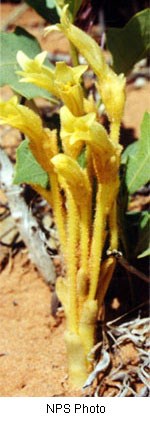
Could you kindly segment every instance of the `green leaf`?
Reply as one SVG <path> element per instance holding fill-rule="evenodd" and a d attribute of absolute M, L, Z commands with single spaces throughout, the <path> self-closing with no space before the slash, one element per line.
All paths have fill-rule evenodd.
<path fill-rule="evenodd" d="M 83 148 L 78 157 L 77 156 L 77 161 L 81 167 L 82 168 L 84 169 L 86 166 L 87 161 L 86 156 L 86 147 L 83 147 Z"/>
<path fill-rule="evenodd" d="M 140 216 L 138 230 L 138 241 L 135 248 L 135 256 L 138 257 L 138 255 L 145 253 L 145 252 L 149 247 L 149 237 L 150 219 L 150 214 L 148 211 L 144 211 L 140 213 Z"/>
<path fill-rule="evenodd" d="M 137 257 L 148 249 L 149 245 L 149 233 L 150 219 L 150 215 L 148 211 L 144 211 L 140 212 L 128 212 L 125 214 L 124 223 L 124 232 L 126 244 L 127 258 L 130 260 L 137 258 Z"/>
<path fill-rule="evenodd" d="M 107 34 L 107 44 L 113 58 L 113 67 L 116 73 L 120 74 L 121 73 L 127 74 L 137 62 L 146 57 L 147 57 L 148 53 L 150 50 L 150 38 L 149 34 L 150 14 L 150 9 L 146 9 L 141 12 L 134 15 L 126 25 L 122 28 L 109 28 Z"/>
<path fill-rule="evenodd" d="M 125 152 L 122 159 L 126 158 L 126 175 L 125 179 L 127 188 L 129 193 L 132 194 L 138 190 L 141 187 L 149 182 L 150 178 L 150 164 L 149 166 L 150 158 L 150 144 L 149 140 L 150 126 L 150 114 L 145 112 L 141 127 L 141 135 L 140 140 L 135 142 L 137 146 L 130 145 Z"/>
<path fill-rule="evenodd" d="M 52 8 L 56 7 L 57 0 L 46 0 L 46 5 L 48 8 Z"/>
<path fill-rule="evenodd" d="M 134 156 L 137 152 L 139 144 L 138 141 L 135 141 L 132 143 L 127 147 L 126 148 L 123 152 L 121 158 L 121 164 L 126 165 L 128 161 L 128 159 L 132 156 Z"/>
<path fill-rule="evenodd" d="M 33 36 L 23 29 L 17 26 L 15 33 L 0 33 L 1 56 L 0 71 L 1 72 L 0 79 L 0 86 L 9 85 L 12 89 L 14 91 L 28 99 L 31 99 L 35 97 L 42 97 L 50 100 L 50 94 L 46 90 L 37 87 L 29 83 L 27 84 L 19 82 L 20 76 L 16 74 L 16 71 L 21 69 L 20 68 L 16 60 L 16 55 L 19 49 L 21 50 L 31 58 L 33 58 L 42 51 L 37 41 Z"/>
<path fill-rule="evenodd" d="M 139 255 L 137 257 L 138 259 L 143 258 L 150 256 L 150 246 L 149 248 Z"/>
<path fill-rule="evenodd" d="M 17 157 L 15 171 L 14 183 L 17 184 L 25 183 L 33 185 L 39 185 L 44 188 L 47 189 L 49 181 L 48 175 L 36 160 L 31 151 L 29 147 L 29 142 L 26 138 L 24 141 L 22 141 L 17 150 Z"/>
<path fill-rule="evenodd" d="M 27 2 L 32 8 L 36 10 L 36 12 L 40 15 L 47 21 L 53 24 L 55 24 L 59 22 L 60 21 L 59 17 L 55 4 L 56 3 L 55 0 L 26 0 L 26 4 Z"/>

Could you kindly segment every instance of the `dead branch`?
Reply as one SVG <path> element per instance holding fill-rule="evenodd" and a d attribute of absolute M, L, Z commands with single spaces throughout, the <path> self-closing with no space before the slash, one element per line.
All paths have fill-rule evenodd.
<path fill-rule="evenodd" d="M 14 170 L 13 165 L 8 157 L 4 151 L 5 150 L 0 149 L 0 184 L 3 191 L 4 191 L 9 203 L 10 211 L 19 232 L 24 242 L 28 249 L 30 258 L 37 268 L 42 275 L 46 282 L 52 285 L 55 285 L 56 274 L 53 262 L 45 247 L 46 240 L 45 235 L 42 231 L 38 225 L 37 221 L 33 215 L 25 202 L 24 197 L 24 191 L 23 187 L 13 184 L 13 176 Z"/>

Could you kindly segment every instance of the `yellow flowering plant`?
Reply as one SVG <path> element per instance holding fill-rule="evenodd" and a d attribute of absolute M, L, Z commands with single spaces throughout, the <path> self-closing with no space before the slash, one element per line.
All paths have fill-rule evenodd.
<path fill-rule="evenodd" d="M 66 319 L 65 343 L 67 348 L 69 375 L 70 381 L 73 385 L 82 386 L 92 368 L 94 360 L 91 351 L 95 342 L 95 332 L 97 319 L 113 274 L 116 263 L 116 259 L 112 252 L 118 249 L 117 198 L 119 187 L 119 174 L 120 160 L 122 148 L 119 142 L 120 127 L 125 103 L 125 75 L 116 73 L 107 65 L 103 52 L 94 39 L 73 24 L 66 4 L 60 12 L 60 22 L 57 26 L 57 30 L 62 31 L 70 42 L 75 59 L 80 52 L 88 63 L 84 65 L 79 64 L 74 59 L 74 65 L 70 66 L 63 62 L 58 62 L 55 67 L 51 68 L 44 64 L 47 52 L 38 53 L 33 60 L 20 50 L 17 54 L 17 61 L 22 70 L 16 71 L 20 78 L 20 84 L 31 83 L 38 87 L 43 88 L 60 101 L 60 125 L 61 151 L 57 132 L 44 127 L 40 116 L 25 105 L 21 105 L 16 97 L 12 97 L 9 101 L 0 103 L 0 124 L 8 124 L 20 130 L 27 138 L 29 148 L 37 162 L 47 174 L 47 185 L 42 185 L 37 182 L 30 183 L 36 191 L 43 195 L 53 208 L 56 225 L 58 229 L 62 255 L 64 260 L 65 272 L 65 277 L 58 277 L 56 284 L 56 292 L 64 308 Z M 110 127 L 108 132 L 101 123 L 97 105 L 91 96 L 87 97 L 84 87 L 84 74 L 87 70 L 89 65 L 97 78 L 96 85 L 109 120 Z M 109 255 L 106 254 L 106 240 L 108 245 Z M 46 33 L 53 29 L 48 27 Z"/>

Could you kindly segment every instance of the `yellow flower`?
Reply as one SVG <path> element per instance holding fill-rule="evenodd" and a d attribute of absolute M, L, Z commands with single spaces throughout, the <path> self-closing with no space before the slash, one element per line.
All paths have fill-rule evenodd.
<path fill-rule="evenodd" d="M 47 52 L 44 51 L 36 56 L 34 59 L 30 59 L 26 54 L 21 51 L 18 51 L 17 55 L 17 59 L 18 63 L 23 70 L 21 71 L 17 71 L 17 74 L 21 75 L 23 77 L 19 80 L 22 82 L 29 82 L 34 84 L 40 87 L 45 89 L 52 94 L 52 95 L 57 96 L 57 89 L 55 88 L 54 77 L 54 70 L 51 69 L 42 64 L 47 56 Z"/>
<path fill-rule="evenodd" d="M 85 144 L 90 148 L 90 152 L 93 160 L 93 163 L 99 182 L 108 182 L 115 177 L 118 170 L 120 159 L 120 154 L 122 149 L 120 145 L 113 143 L 109 137 L 106 130 L 101 124 L 96 121 L 96 115 L 94 112 L 80 117 L 76 117 L 70 112 L 66 106 L 63 106 L 60 112 L 61 124 L 61 129 L 60 133 L 64 150 L 66 154 L 74 158 L 78 156 L 84 144 Z"/>
<path fill-rule="evenodd" d="M 101 75 L 98 76 L 98 80 L 97 87 L 100 94 L 103 102 L 105 106 L 109 119 L 112 122 L 116 121 L 118 124 L 121 121 L 124 109 L 125 99 L 125 78 L 123 74 L 117 75 L 113 72 L 113 70 L 108 67 L 107 66 L 107 70 L 105 73 L 105 77 L 101 77 Z"/>
<path fill-rule="evenodd" d="M 60 109 L 61 128 L 60 135 L 62 140 L 63 148 L 66 154 L 67 154 L 75 158 L 78 156 L 81 150 L 83 143 L 84 140 L 90 137 L 90 129 L 96 119 L 96 114 L 94 113 L 90 113 L 87 115 L 76 117 L 72 114 L 66 106 L 65 106 Z"/>
<path fill-rule="evenodd" d="M 57 143 L 57 135 L 55 130 L 51 131 L 47 128 L 43 128 L 41 119 L 38 115 L 27 107 L 22 105 L 18 104 L 16 97 L 12 97 L 9 101 L 0 103 L 0 124 L 8 124 L 18 129 L 26 135 L 29 139 L 29 145 L 36 159 L 39 163 L 45 170 L 49 176 L 51 187 L 51 197 L 49 201 L 51 201 L 54 208 L 54 212 L 62 247 L 65 252 L 65 223 L 64 219 L 62 198 L 59 189 L 58 185 L 57 176 L 54 172 L 54 167 L 51 162 L 51 158 L 55 156 L 58 152 Z M 43 194 L 43 191 L 36 186 L 36 188 L 39 192 Z M 47 197 L 47 192 L 45 191 L 43 196 Z"/>
<path fill-rule="evenodd" d="M 111 183 L 116 178 L 119 166 L 120 160 L 120 155 L 122 148 L 121 146 L 112 142 L 103 126 L 99 122 L 94 122 L 90 129 L 90 136 L 85 138 L 85 143 L 89 146 L 93 160 L 93 164 L 97 178 L 100 183 Z M 71 141 L 73 144 L 76 140 Z"/>
<path fill-rule="evenodd" d="M 77 27 L 73 25 L 69 19 L 67 12 L 67 6 L 65 6 L 62 12 L 61 17 L 61 23 L 56 26 L 64 32 L 66 36 L 69 40 L 79 51 L 86 59 L 89 64 L 98 78 L 98 82 L 97 85 L 100 92 L 101 97 L 104 104 L 110 121 L 119 124 L 122 117 L 124 107 L 125 99 L 125 78 L 123 74 L 117 75 L 115 73 L 106 63 L 105 58 L 101 49 L 93 38 L 86 33 Z M 47 30 L 48 33 L 48 27 Z"/>
<path fill-rule="evenodd" d="M 57 152 L 57 141 L 56 132 L 48 129 L 44 129 L 40 117 L 33 111 L 27 107 L 18 103 L 17 99 L 14 95 L 9 101 L 5 102 L 0 102 L 0 124 L 7 124 L 13 127 L 18 129 L 26 135 L 29 139 L 30 143 L 30 147 L 37 160 L 47 172 L 52 171 L 52 165 L 50 160 Z"/>
<path fill-rule="evenodd" d="M 0 106 L 0 120 L 1 124 L 8 124 L 12 126 L 13 127 L 17 128 L 22 132 L 26 134 L 29 138 L 34 140 L 37 135 L 38 132 L 40 137 L 43 131 L 43 129 L 40 117 L 27 107 L 19 104 L 16 96 L 13 96 L 11 99 L 6 102 L 1 101 Z"/>
<path fill-rule="evenodd" d="M 51 159 L 51 161 L 54 166 L 55 170 L 59 177 L 60 183 L 61 185 L 61 180 L 63 184 L 63 178 L 66 183 L 69 189 L 73 195 L 76 201 L 77 205 L 82 207 L 85 202 L 87 203 L 89 199 L 91 194 L 91 190 L 90 183 L 88 177 L 86 173 L 80 166 L 77 162 L 77 161 L 70 157 L 60 153 Z"/>
<path fill-rule="evenodd" d="M 43 52 L 39 54 L 33 59 L 28 58 L 21 50 L 17 54 L 17 60 L 19 64 L 23 70 L 16 72 L 22 76 L 21 82 L 30 82 L 36 85 L 45 89 L 53 95 L 61 99 L 75 115 L 81 115 L 84 113 L 83 102 L 83 91 L 79 82 L 82 75 L 87 69 L 87 65 L 80 65 L 73 68 L 69 66 L 64 62 L 60 62 L 56 63 L 56 66 L 53 70 L 44 65 L 43 64 L 47 54 L 47 52 Z"/>
<path fill-rule="evenodd" d="M 83 97 L 83 90 L 79 82 L 82 75 L 85 71 L 86 71 L 87 67 L 86 65 L 81 65 L 73 67 L 73 68 L 68 66 L 63 62 L 59 62 L 61 63 L 56 63 L 55 80 L 55 84 L 56 84 L 59 95 L 62 100 L 70 110 L 75 116 L 79 116 L 84 114 Z"/>
<path fill-rule="evenodd" d="M 91 94 L 87 97 L 89 98 L 84 98 L 84 110 L 86 114 L 93 112 L 97 114 L 98 114 L 98 110 L 96 102 L 95 102 L 92 94 Z"/>

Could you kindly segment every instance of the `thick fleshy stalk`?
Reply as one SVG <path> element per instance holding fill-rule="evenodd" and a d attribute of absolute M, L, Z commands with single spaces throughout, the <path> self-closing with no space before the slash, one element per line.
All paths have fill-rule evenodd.
<path fill-rule="evenodd" d="M 99 276 L 100 266 L 105 235 L 106 219 L 108 215 L 112 202 L 113 193 L 112 188 L 109 184 L 99 184 L 98 187 L 96 202 L 95 220 L 94 221 L 92 240 L 91 246 L 90 263 L 90 281 L 89 296 L 89 300 L 93 300 L 95 298 L 97 289 Z"/>
<path fill-rule="evenodd" d="M 100 273 L 100 278 L 97 293 L 96 295 L 98 304 L 98 309 L 100 309 L 104 301 L 105 296 L 109 286 L 110 282 L 112 278 L 113 273 L 115 269 L 116 264 L 116 260 L 115 257 L 109 257 L 102 263 Z"/>
<path fill-rule="evenodd" d="M 60 239 L 61 248 L 64 255 L 65 255 L 66 251 L 66 231 L 65 222 L 66 224 L 65 217 L 65 212 L 63 208 L 63 201 L 60 190 L 58 181 L 57 176 L 56 174 L 51 174 L 51 181 L 52 191 L 51 189 L 52 200 L 54 212 L 55 219 L 58 230 L 59 235 Z"/>
<path fill-rule="evenodd" d="M 78 333 L 78 319 L 77 296 L 77 283 L 76 285 L 77 277 L 77 256 L 78 236 L 79 232 L 78 228 L 79 224 L 79 219 L 77 207 L 75 201 L 71 192 L 70 192 L 68 188 L 66 192 L 67 198 L 68 211 L 67 216 L 67 252 L 66 256 L 67 264 L 67 269 L 68 291 L 68 305 L 69 305 L 68 309 L 67 320 L 68 330 L 76 334 Z"/>

